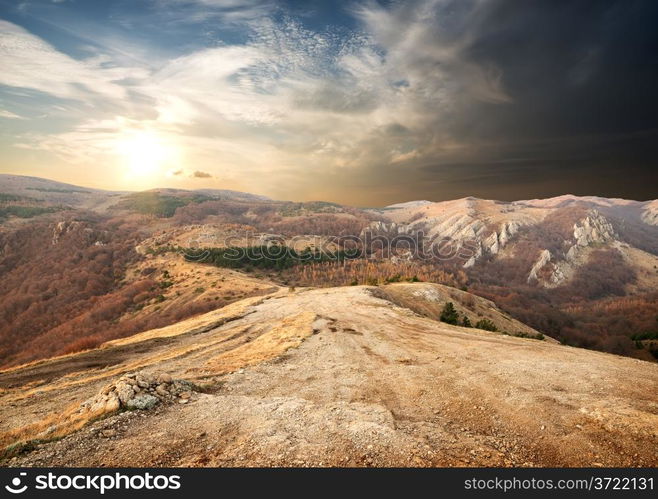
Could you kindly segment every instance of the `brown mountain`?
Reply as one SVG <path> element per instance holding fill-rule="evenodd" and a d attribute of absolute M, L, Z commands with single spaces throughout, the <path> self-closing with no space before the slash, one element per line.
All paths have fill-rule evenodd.
<path fill-rule="evenodd" d="M 173 323 L 251 295 L 265 293 L 277 286 L 331 286 L 357 284 L 377 285 L 408 280 L 435 282 L 463 289 L 493 301 L 510 316 L 540 332 L 568 344 L 653 360 L 658 353 L 658 225 L 658 203 L 587 197 L 564 196 L 545 200 L 502 202 L 469 198 L 437 203 L 422 201 L 401 204 L 378 210 L 364 210 L 323 202 L 283 202 L 231 191 L 158 189 L 139 193 L 118 193 L 89 189 L 28 177 L 1 175 L 0 180 L 0 297 L 3 305 L 0 317 L 0 365 L 11 365 L 100 345 L 105 341 Z M 203 261 L 181 255 L 184 250 L 210 250 L 228 245 L 248 247 L 278 243 L 293 247 L 299 252 L 309 248 L 335 252 L 343 248 L 341 238 L 359 239 L 359 258 L 337 261 L 279 262 L 267 267 L 260 262 L 240 262 L 218 277 Z M 383 249 L 370 235 L 393 239 L 402 235 L 417 245 L 416 252 L 403 248 Z M 449 242 L 450 250 L 438 256 L 420 254 L 440 242 Z"/>
<path fill-rule="evenodd" d="M 453 246 L 453 251 L 443 263 L 457 265 L 467 272 L 470 289 L 493 300 L 514 316 L 539 329 L 572 344 L 650 358 L 649 352 L 656 349 L 654 340 L 658 329 L 658 203 L 566 195 L 544 200 L 504 202 L 468 198 L 440 203 L 419 202 L 390 207 L 383 212 L 395 225 L 395 230 L 404 233 L 421 233 L 426 245 L 447 239 Z M 634 342 L 630 337 L 645 338 Z"/>
<path fill-rule="evenodd" d="M 654 361 L 658 349 L 656 265 L 656 203 L 566 196 L 508 203 L 470 198 L 439 203 L 421 201 L 366 211 L 325 202 L 294 203 L 231 192 L 160 189 L 138 193 L 107 193 L 35 179 L 2 176 L 0 182 L 0 440 L 4 462 L 13 465 L 176 465 L 597 466 L 656 465 L 656 396 L 657 364 L 573 347 L 582 346 Z"/>

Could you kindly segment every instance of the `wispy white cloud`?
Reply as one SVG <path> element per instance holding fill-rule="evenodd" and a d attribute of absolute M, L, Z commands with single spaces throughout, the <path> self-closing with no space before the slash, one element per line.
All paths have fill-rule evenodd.
<path fill-rule="evenodd" d="M 223 179 L 249 178 L 249 189 L 267 193 L 286 184 L 291 192 L 306 189 L 322 175 L 333 175 L 346 169 L 398 168 L 408 164 L 417 164 L 460 147 L 449 128 L 464 98 L 498 102 L 508 101 L 495 68 L 479 67 L 461 58 L 470 33 L 466 24 L 461 31 L 449 28 L 457 21 L 445 22 L 444 1 L 430 0 L 385 8 L 374 2 L 357 4 L 352 11 L 362 25 L 356 32 L 312 31 L 290 18 L 277 21 L 266 15 L 273 4 L 256 0 L 155 0 L 179 7 L 195 6 L 201 16 L 213 12 L 241 23 L 249 35 L 245 44 L 207 47 L 161 63 L 155 71 L 147 67 L 125 68 L 105 54 L 83 60 L 73 59 L 18 26 L 5 22 L 0 23 L 0 56 L 6 69 L 0 76 L 0 84 L 38 90 L 58 97 L 84 100 L 99 94 L 112 105 L 112 114 L 100 113 L 61 133 L 23 137 L 22 146 L 44 149 L 77 164 L 100 158 L 109 162 L 123 130 L 146 128 L 180 149 L 180 164 L 169 168 L 170 178 L 187 178 L 188 174 L 175 175 L 170 172 L 196 172 L 198 166 Z M 142 119 L 133 113 L 137 102 Z"/>
<path fill-rule="evenodd" d="M 162 9 L 167 9 L 171 18 L 175 18 L 178 23 L 188 24 L 215 19 L 229 24 L 250 22 L 267 16 L 276 10 L 277 4 L 276 0 L 151 0 Z"/>
<path fill-rule="evenodd" d="M 0 57 L 4 69 L 0 73 L 0 83 L 8 86 L 31 89 L 62 98 L 88 100 L 93 96 L 101 96 L 113 99 L 124 99 L 127 94 L 126 87 L 118 83 L 124 78 L 143 78 L 147 74 L 143 69 L 114 66 L 110 59 L 100 54 L 96 57 L 84 60 L 77 60 L 57 50 L 45 41 L 13 23 L 0 19 Z"/>
<path fill-rule="evenodd" d="M 0 118 L 13 119 L 25 119 L 25 118 L 19 115 L 9 111 L 8 110 L 0 109 Z"/>

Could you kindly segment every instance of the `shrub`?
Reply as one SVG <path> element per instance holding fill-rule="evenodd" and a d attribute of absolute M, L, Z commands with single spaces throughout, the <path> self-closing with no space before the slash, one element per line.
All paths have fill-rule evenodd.
<path fill-rule="evenodd" d="M 658 339 L 658 331 L 656 332 L 647 332 L 635 334 L 631 336 L 631 339 L 635 341 L 649 340 L 653 340 Z"/>
<path fill-rule="evenodd" d="M 240 268 L 248 272 L 256 268 L 261 269 L 271 269 L 279 271 L 299 265 L 301 266 L 315 263 L 330 262 L 341 262 L 358 257 L 361 255 L 341 250 L 330 254 L 312 250 L 297 251 L 292 248 L 278 245 L 262 245 L 246 247 L 208 248 L 199 252 L 192 249 L 185 250 L 183 254 L 186 260 L 201 263 L 208 263 L 219 267 L 232 268 Z"/>
<path fill-rule="evenodd" d="M 124 209 L 146 215 L 151 215 L 162 218 L 171 218 L 175 213 L 178 208 L 184 207 L 192 203 L 202 203 L 212 198 L 199 194 L 195 194 L 190 196 L 178 197 L 165 195 L 155 192 L 140 192 L 129 195 L 115 206 L 115 208 Z"/>
<path fill-rule="evenodd" d="M 458 324 L 459 316 L 458 312 L 456 311 L 452 302 L 448 302 L 444 307 L 440 315 L 440 320 L 449 324 L 456 325 Z"/>
<path fill-rule="evenodd" d="M 20 218 L 32 218 L 43 214 L 56 212 L 61 209 L 53 207 L 29 206 L 13 206 L 0 207 L 0 219 L 12 216 Z"/>
<path fill-rule="evenodd" d="M 494 332 L 497 332 L 498 330 L 494 323 L 491 320 L 487 319 L 480 319 L 475 325 L 476 328 Z"/>

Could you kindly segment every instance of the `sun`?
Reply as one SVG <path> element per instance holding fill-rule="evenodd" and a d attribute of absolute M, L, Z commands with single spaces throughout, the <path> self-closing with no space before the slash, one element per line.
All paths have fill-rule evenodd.
<path fill-rule="evenodd" d="M 162 173 L 164 166 L 170 162 L 173 158 L 174 152 L 172 146 L 168 144 L 155 132 L 144 130 L 131 130 L 123 133 L 117 142 L 116 147 L 116 151 L 126 169 L 126 173 L 134 180 L 146 180 L 153 177 L 158 173 Z"/>

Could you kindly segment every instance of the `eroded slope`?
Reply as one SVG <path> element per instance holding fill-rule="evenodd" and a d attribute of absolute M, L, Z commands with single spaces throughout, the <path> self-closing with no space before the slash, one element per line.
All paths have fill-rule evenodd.
<path fill-rule="evenodd" d="M 658 386 L 658 365 L 539 341 L 443 324 L 374 295 L 372 286 L 280 292 L 239 302 L 184 324 L 117 341 L 100 349 L 0 374 L 3 432 L 41 420 L 71 404 L 75 405 L 99 392 L 104 385 L 127 372 L 161 372 L 205 386 L 186 403 L 159 406 L 149 412 L 125 412 L 97 422 L 57 442 L 42 444 L 35 450 L 9 462 L 13 465 L 116 466 L 346 465 L 455 466 L 464 465 L 607 466 L 658 465 L 658 396 L 652 387 Z M 399 295 L 433 296 L 431 284 L 402 284 L 389 287 Z M 85 367 L 84 359 L 98 362 Z"/>

